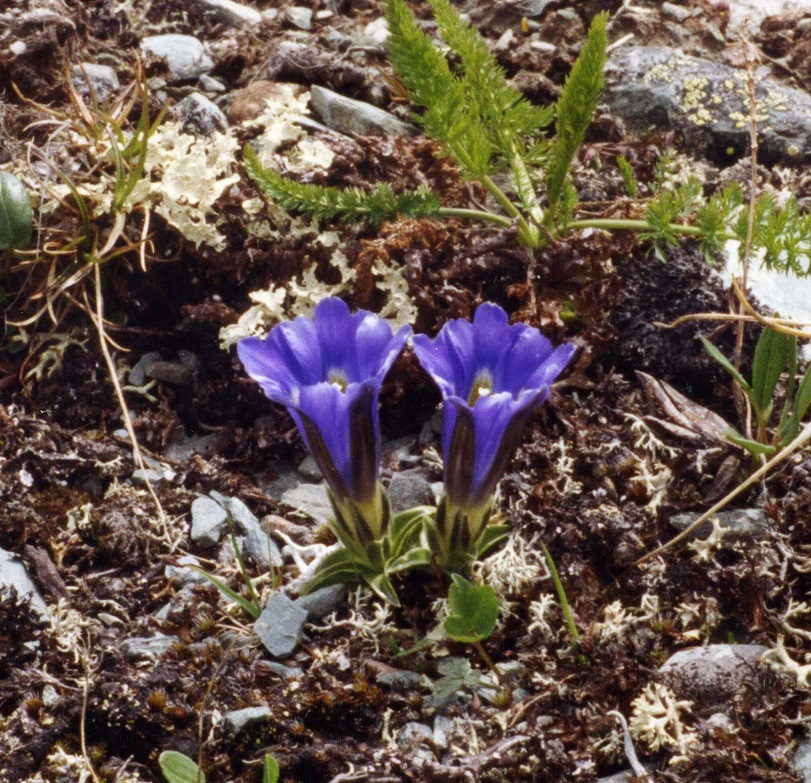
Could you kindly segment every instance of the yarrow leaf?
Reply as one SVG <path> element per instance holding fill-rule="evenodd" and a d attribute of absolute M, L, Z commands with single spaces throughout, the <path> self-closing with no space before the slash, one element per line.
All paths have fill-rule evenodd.
<path fill-rule="evenodd" d="M 606 56 L 607 40 L 606 26 L 610 15 L 604 12 L 595 16 L 590 26 L 586 43 L 567 78 L 556 105 L 556 140 L 550 152 L 546 178 L 546 188 L 551 214 L 555 213 L 564 190 L 564 184 L 577 150 L 584 138 L 587 129 L 601 96 L 604 84 L 603 70 Z"/>
<path fill-rule="evenodd" d="M 245 166 L 251 177 L 270 198 L 286 210 L 306 213 L 318 219 L 352 221 L 364 220 L 375 226 L 386 220 L 402 216 L 416 218 L 436 215 L 440 207 L 439 198 L 426 188 L 422 187 L 415 191 L 396 193 L 388 183 L 382 183 L 368 192 L 357 188 L 340 188 L 300 183 L 260 164 L 254 152 L 248 146 L 245 150 Z"/>

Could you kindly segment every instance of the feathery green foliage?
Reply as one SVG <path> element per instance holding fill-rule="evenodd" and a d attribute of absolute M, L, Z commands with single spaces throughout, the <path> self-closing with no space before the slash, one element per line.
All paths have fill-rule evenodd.
<path fill-rule="evenodd" d="M 340 218 L 349 222 L 363 220 L 375 225 L 399 215 L 417 218 L 435 215 L 440 207 L 439 198 L 426 188 L 396 194 L 388 183 L 384 183 L 367 192 L 357 188 L 338 188 L 299 183 L 261 165 L 253 151 L 249 147 L 245 149 L 245 163 L 247 171 L 267 195 L 286 210 L 309 214 L 319 219 Z"/>
<path fill-rule="evenodd" d="M 622 176 L 624 185 L 627 195 L 633 198 L 637 198 L 638 188 L 637 182 L 632 167 L 626 158 L 622 155 L 618 155 L 616 159 L 617 165 Z"/>
<path fill-rule="evenodd" d="M 604 84 L 603 69 L 605 62 L 607 43 L 606 27 L 609 16 L 605 11 L 594 17 L 590 26 L 586 43 L 567 78 L 556 105 L 556 141 L 551 150 L 546 177 L 546 187 L 550 217 L 557 209 L 571 165 L 578 148 L 582 142 L 593 114 L 599 102 Z"/>
<path fill-rule="evenodd" d="M 666 249 L 678 247 L 677 231 L 678 231 L 677 219 L 684 216 L 693 209 L 701 193 L 701 184 L 695 177 L 690 177 L 687 181 L 674 190 L 661 189 L 648 204 L 645 215 L 648 229 L 641 235 L 653 243 L 653 251 L 657 258 L 664 262 L 667 258 Z"/>
<path fill-rule="evenodd" d="M 427 135 L 442 143 L 468 174 L 475 179 L 489 174 L 493 149 L 488 133 L 481 123 L 474 106 L 470 105 L 462 81 L 453 74 L 444 56 L 436 50 L 431 41 L 419 28 L 404 0 L 387 0 L 387 18 L 390 30 L 388 45 L 390 59 L 412 102 L 426 111 L 414 117 L 424 128 Z"/>

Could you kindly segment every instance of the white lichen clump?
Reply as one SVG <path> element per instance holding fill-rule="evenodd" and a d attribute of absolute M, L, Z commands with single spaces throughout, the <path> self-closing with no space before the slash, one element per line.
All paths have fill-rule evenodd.
<path fill-rule="evenodd" d="M 633 710 L 630 723 L 630 730 L 635 740 L 641 743 L 652 753 L 664 748 L 676 752 L 669 763 L 675 763 L 687 757 L 698 744 L 698 736 L 695 731 L 686 728 L 682 722 L 681 715 L 691 709 L 692 702 L 684 700 L 677 700 L 674 694 L 664 685 L 656 683 L 648 685 L 632 703 Z"/>

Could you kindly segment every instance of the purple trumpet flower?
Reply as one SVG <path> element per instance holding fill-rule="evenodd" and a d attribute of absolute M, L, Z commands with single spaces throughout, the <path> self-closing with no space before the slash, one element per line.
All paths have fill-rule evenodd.
<path fill-rule="evenodd" d="M 336 533 L 344 545 L 361 553 L 367 544 L 382 537 L 388 523 L 387 505 L 378 481 L 380 443 L 378 396 L 383 379 L 408 339 L 411 327 L 404 327 L 394 334 L 388 324 L 373 313 L 361 310 L 353 315 L 341 299 L 329 298 L 318 302 L 313 319 L 301 317 L 273 328 L 265 339 L 250 337 L 239 341 L 237 352 L 248 374 L 259 383 L 268 398 L 286 407 L 297 425 L 307 446 L 326 479 L 336 515 Z"/>
<path fill-rule="evenodd" d="M 424 335 L 414 335 L 413 346 L 419 360 L 440 388 L 443 398 L 443 439 L 445 496 L 437 512 L 437 533 L 447 564 L 477 555 L 476 545 L 488 521 L 496 486 L 509 460 L 519 444 L 523 428 L 534 409 L 549 397 L 551 384 L 567 365 L 575 351 L 575 345 L 565 344 L 553 349 L 551 343 L 536 329 L 523 324 L 508 325 L 508 315 L 497 305 L 485 303 L 478 307 L 472 324 L 463 318 L 448 322 L 433 341 Z"/>

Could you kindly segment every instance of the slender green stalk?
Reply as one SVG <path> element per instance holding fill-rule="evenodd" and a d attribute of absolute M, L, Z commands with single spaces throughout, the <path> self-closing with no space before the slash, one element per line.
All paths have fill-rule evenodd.
<path fill-rule="evenodd" d="M 544 543 L 540 542 L 553 582 L 569 630 L 575 644 L 579 644 L 580 635 L 576 627 L 564 588 L 561 581 L 555 564 L 550 552 Z"/>
<path fill-rule="evenodd" d="M 481 183 L 499 204 L 509 216 L 516 220 L 518 228 L 518 236 L 521 243 L 530 247 L 535 248 L 540 246 L 540 233 L 538 229 L 534 229 L 528 224 L 526 219 L 516 207 L 490 177 L 485 175 L 480 180 Z"/>
<path fill-rule="evenodd" d="M 572 221 L 566 226 L 570 230 L 577 230 L 591 228 L 610 230 L 621 230 L 644 231 L 651 229 L 649 225 L 645 220 L 620 219 L 606 218 L 595 218 Z M 674 232 L 692 236 L 702 236 L 704 232 L 696 226 L 673 223 L 669 225 Z"/>
<path fill-rule="evenodd" d="M 488 222 L 505 227 L 511 227 L 513 220 L 504 216 L 477 210 L 461 208 L 440 208 L 437 212 L 438 217 L 453 218 L 459 218 L 477 220 Z"/>

